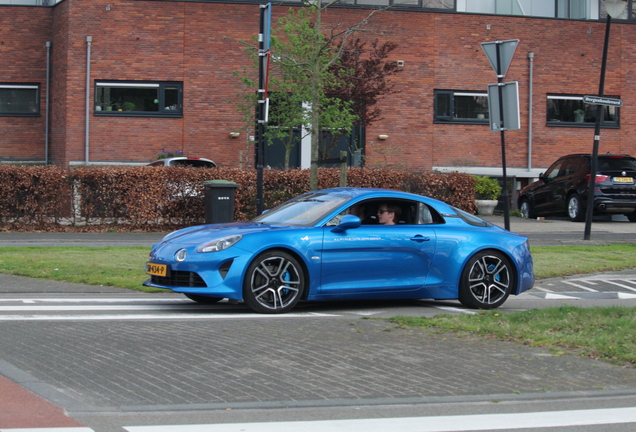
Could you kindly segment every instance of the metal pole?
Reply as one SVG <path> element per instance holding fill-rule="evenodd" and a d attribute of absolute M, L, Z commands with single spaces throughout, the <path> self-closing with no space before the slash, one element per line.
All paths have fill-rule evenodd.
<path fill-rule="evenodd" d="M 258 96 L 258 101 L 256 109 L 256 118 L 257 122 L 256 133 L 256 158 L 257 180 L 257 200 L 256 204 L 258 216 L 264 211 L 263 194 L 264 136 L 265 108 L 265 62 L 266 58 L 265 47 L 265 25 L 266 5 L 260 5 L 260 18 L 259 41 L 259 73 Z"/>
<path fill-rule="evenodd" d="M 528 106 L 528 156 L 527 160 L 528 170 L 529 172 L 532 168 L 533 130 L 533 74 L 534 56 L 534 52 L 528 52 L 529 66 L 529 84 L 528 95 L 529 99 Z"/>
<path fill-rule="evenodd" d="M 51 42 L 47 40 L 46 45 L 46 82 L 45 105 L 45 164 L 49 165 L 49 149 L 50 139 L 49 135 L 50 99 L 50 66 Z"/>
<path fill-rule="evenodd" d="M 506 156 L 505 149 L 504 115 L 503 93 L 499 87 L 498 97 L 499 101 L 500 125 L 501 133 L 500 131 L 501 141 L 502 162 L 503 172 L 503 191 L 502 191 L 504 198 L 504 225 L 506 230 L 510 231 L 510 223 L 509 200 L 507 182 Z M 501 72 L 500 48 L 500 44 L 496 44 L 497 54 L 497 70 Z M 502 75 L 498 75 L 498 83 L 502 86 L 504 76 Z"/>
<path fill-rule="evenodd" d="M 91 90 L 90 83 L 90 79 L 91 67 L 90 69 L 91 56 L 92 36 L 86 36 L 87 50 L 86 80 L 86 95 L 85 118 L 85 164 L 88 165 L 89 163 L 89 156 L 90 134 L 90 96 Z"/>
<path fill-rule="evenodd" d="M 597 166 L 600 138 L 600 128 L 604 110 L 603 105 L 597 105 L 593 149 L 590 170 L 590 179 L 588 189 L 587 206 L 585 223 L 584 240 L 590 240 L 594 206 L 595 188 L 595 183 L 597 170 Z M 604 85 L 608 51 L 611 22 L 611 17 L 608 12 L 607 19 L 604 44 L 598 95 L 603 97 L 604 91 Z"/>

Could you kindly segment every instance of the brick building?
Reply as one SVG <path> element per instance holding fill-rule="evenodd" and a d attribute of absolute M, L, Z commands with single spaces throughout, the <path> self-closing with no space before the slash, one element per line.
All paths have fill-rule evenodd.
<path fill-rule="evenodd" d="M 65 167 L 86 164 L 141 164 L 154 160 L 162 149 L 207 157 L 224 166 L 253 165 L 252 134 L 236 108 L 237 80 L 233 74 L 249 64 L 241 40 L 251 40 L 258 33 L 259 9 L 257 1 L 183 0 L 30 0 L 3 0 L 0 9 L 0 163 L 51 163 Z M 399 44 L 390 58 L 402 65 L 402 71 L 393 79 L 399 92 L 381 99 L 383 119 L 367 127 L 364 148 L 366 166 L 390 165 L 421 169 L 459 170 L 473 173 L 497 175 L 501 172 L 500 133 L 490 131 L 485 88 L 498 80 L 481 47 L 482 42 L 515 39 L 521 41 L 504 80 L 519 82 L 521 129 L 506 132 L 506 153 L 509 176 L 534 177 L 561 154 L 592 151 L 595 108 L 582 103 L 581 96 L 597 94 L 606 22 L 596 0 L 573 2 L 585 6 L 565 14 L 556 6 L 554 16 L 525 16 L 512 10 L 507 15 L 488 10 L 485 0 L 439 1 L 435 8 L 414 0 L 374 15 L 370 26 L 374 37 Z M 632 21 L 631 1 L 625 19 L 613 20 L 604 95 L 623 99 L 623 108 L 607 108 L 599 151 L 635 154 L 636 92 L 636 28 Z M 323 18 L 327 24 L 356 23 L 368 15 L 370 4 L 389 4 L 392 0 L 348 0 L 342 6 L 329 8 Z M 273 22 L 285 14 L 295 1 L 273 5 Z M 124 107 L 123 95 L 134 95 L 133 102 Z"/>

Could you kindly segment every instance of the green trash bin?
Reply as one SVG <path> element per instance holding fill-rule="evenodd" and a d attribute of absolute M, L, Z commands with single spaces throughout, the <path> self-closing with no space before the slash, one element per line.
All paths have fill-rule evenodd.
<path fill-rule="evenodd" d="M 223 180 L 204 181 L 205 218 L 205 224 L 212 224 L 233 222 L 234 218 L 234 213 L 235 191 L 238 186 L 235 182 Z"/>

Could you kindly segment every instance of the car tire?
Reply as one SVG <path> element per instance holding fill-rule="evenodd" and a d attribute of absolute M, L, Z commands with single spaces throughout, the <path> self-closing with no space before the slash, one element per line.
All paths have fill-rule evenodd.
<path fill-rule="evenodd" d="M 527 198 L 523 198 L 520 203 L 519 208 L 521 215 L 522 218 L 526 218 L 530 219 L 535 218 L 534 210 L 533 209 L 531 205 L 529 200 Z"/>
<path fill-rule="evenodd" d="M 503 253 L 496 251 L 482 251 L 473 256 L 467 263 L 461 275 L 459 290 L 459 301 L 466 307 L 476 309 L 494 309 L 503 304 L 509 296 L 516 281 L 515 269 L 511 262 Z"/>
<path fill-rule="evenodd" d="M 306 276 L 302 266 L 297 259 L 290 254 L 279 250 L 273 250 L 264 253 L 255 258 L 248 268 L 245 277 L 243 285 L 243 297 L 246 304 L 255 312 L 267 314 L 278 314 L 290 311 L 302 297 L 306 286 Z"/>
<path fill-rule="evenodd" d="M 573 193 L 575 194 L 570 195 L 567 202 L 567 212 L 569 217 L 571 221 L 578 222 L 582 222 L 585 218 L 585 212 L 582 205 L 580 197 L 577 193 Z"/>
<path fill-rule="evenodd" d="M 224 299 L 220 297 L 205 296 L 203 295 L 184 293 L 185 296 L 189 299 L 194 301 L 198 303 L 207 304 L 212 304 L 217 303 L 222 300 Z"/>
<path fill-rule="evenodd" d="M 634 212 L 626 214 L 626 216 L 630 222 L 636 222 L 636 211 L 634 211 Z"/>

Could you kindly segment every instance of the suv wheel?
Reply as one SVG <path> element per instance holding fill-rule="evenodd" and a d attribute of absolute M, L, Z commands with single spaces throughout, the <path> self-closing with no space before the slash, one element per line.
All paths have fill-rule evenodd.
<path fill-rule="evenodd" d="M 629 221 L 632 222 L 636 222 L 636 211 L 633 212 L 626 215 Z"/>
<path fill-rule="evenodd" d="M 579 222 L 585 220 L 585 213 L 582 207 L 581 199 L 577 193 L 571 195 L 568 199 L 567 205 L 567 209 L 568 215 L 571 221 Z"/>

